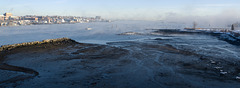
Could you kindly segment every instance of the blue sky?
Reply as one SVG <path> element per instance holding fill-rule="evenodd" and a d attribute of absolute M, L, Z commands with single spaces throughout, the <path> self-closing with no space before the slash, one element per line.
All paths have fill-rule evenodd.
<path fill-rule="evenodd" d="M 76 16 L 94 16 L 98 15 L 102 16 L 106 18 L 115 19 L 137 19 L 142 20 L 140 19 L 147 20 L 162 20 L 172 16 L 176 16 L 176 15 L 184 17 L 193 16 L 197 17 L 198 16 L 204 17 L 205 16 L 215 16 L 223 13 L 230 10 L 233 11 L 240 11 L 240 0 L 0 0 L 0 14 L 3 14 L 5 12 L 10 12 L 14 14 L 19 16 L 24 15 L 62 15 L 67 16 L 71 15 Z M 229 13 L 224 13 L 227 14 Z"/>

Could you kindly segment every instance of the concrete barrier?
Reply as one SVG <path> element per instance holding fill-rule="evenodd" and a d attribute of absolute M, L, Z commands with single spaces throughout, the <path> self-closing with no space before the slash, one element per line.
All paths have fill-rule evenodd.
<path fill-rule="evenodd" d="M 2 45 L 0 48 L 0 52 L 8 50 L 13 50 L 11 49 L 22 47 L 35 45 L 44 44 L 50 43 L 54 43 L 58 42 L 59 43 L 74 42 L 76 43 L 77 42 L 73 40 L 68 38 L 59 38 L 57 39 L 50 39 L 39 41 L 30 42 L 22 43 L 15 44 L 9 45 Z"/>

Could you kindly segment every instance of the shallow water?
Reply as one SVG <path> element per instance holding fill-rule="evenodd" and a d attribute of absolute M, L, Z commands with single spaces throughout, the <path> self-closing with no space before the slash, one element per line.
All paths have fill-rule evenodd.
<path fill-rule="evenodd" d="M 237 52 L 239 52 L 239 46 L 232 45 L 224 41 L 220 40 L 215 36 L 207 35 L 203 34 L 189 33 L 166 33 L 156 32 L 156 30 L 145 30 L 148 29 L 165 29 L 163 28 L 172 29 L 182 29 L 187 25 L 179 23 L 171 23 L 159 21 L 116 21 L 111 23 L 105 22 L 86 23 L 70 24 L 64 24 L 42 25 L 30 25 L 26 26 L 8 27 L 0 27 L 0 45 L 12 44 L 17 43 L 36 41 L 40 41 L 46 39 L 51 39 L 58 38 L 67 37 L 82 43 L 106 44 L 108 43 L 115 42 L 134 41 L 139 42 L 152 43 L 150 44 L 160 43 L 169 44 L 174 46 L 178 48 L 182 48 L 184 49 L 189 47 L 195 51 L 204 50 L 221 50 L 220 54 L 221 53 L 231 53 L 234 58 L 239 58 L 240 56 Z M 131 33 L 129 34 L 136 33 L 136 35 L 117 35 L 126 32 Z M 92 28 L 92 30 L 86 30 L 86 28 Z M 114 46 L 120 46 L 119 44 Z"/>
<path fill-rule="evenodd" d="M 20 84 L 16 84 L 17 87 L 24 87 L 28 86 L 35 87 L 94 87 L 92 88 L 101 87 L 117 88 L 128 87 L 137 87 L 150 88 L 165 87 L 174 88 L 178 87 L 189 88 L 207 88 L 205 87 L 218 88 L 223 87 L 227 88 L 231 87 L 236 88 L 240 87 L 239 82 L 235 77 L 239 76 L 240 47 L 219 39 L 218 37 L 207 34 L 189 33 L 168 33 L 154 32 L 154 30 L 144 30 L 147 29 L 155 29 L 168 28 L 181 29 L 185 25 L 172 23 L 164 23 L 156 21 L 116 21 L 118 22 L 106 23 L 95 23 L 73 24 L 41 25 L 13 27 L 2 27 L 0 34 L 1 40 L 1 45 L 32 41 L 37 41 L 51 38 L 68 37 L 82 43 L 94 43 L 96 44 L 83 46 L 81 45 L 65 47 L 63 49 L 59 49 L 48 50 L 48 47 L 41 52 L 36 49 L 22 51 L 18 53 L 14 53 L 8 56 L 4 63 L 12 65 L 30 68 L 39 72 L 39 76 L 32 79 L 22 81 Z M 18 77 L 19 73 L 16 73 L 0 70 L 2 75 L 11 74 L 9 75 Z M 1 80 L 0 81 L 8 79 L 8 78 L 0 76 Z M 2 84 L 2 86 L 15 85 L 14 83 L 12 84 Z M 92 30 L 84 30 L 88 27 L 94 28 Z M 227 75 L 222 75 L 221 72 L 227 72 Z"/>
<path fill-rule="evenodd" d="M 146 29 L 165 28 L 184 28 L 184 24 L 170 23 L 166 23 L 159 21 L 117 21 L 109 23 L 105 22 L 87 23 L 68 24 L 64 24 L 44 25 L 32 25 L 12 27 L 0 27 L 0 45 L 12 44 L 17 43 L 27 42 L 44 40 L 45 39 L 51 39 L 56 38 L 67 37 L 75 40 L 79 42 L 87 43 L 106 44 L 106 42 L 116 41 L 135 40 L 144 38 L 141 36 L 121 36 L 115 35 L 125 32 L 133 31 L 136 32 L 146 32 L 145 28 Z M 92 30 L 86 30 L 87 27 L 92 28 Z"/>

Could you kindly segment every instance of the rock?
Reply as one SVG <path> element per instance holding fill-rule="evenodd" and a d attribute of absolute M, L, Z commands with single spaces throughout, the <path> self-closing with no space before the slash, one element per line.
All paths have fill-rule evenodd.
<path fill-rule="evenodd" d="M 237 78 L 235 79 L 240 80 L 240 77 L 238 76 L 235 77 Z"/>
<path fill-rule="evenodd" d="M 211 64 L 216 64 L 216 62 L 212 60 L 211 59 Z"/>
<path fill-rule="evenodd" d="M 222 69 L 224 67 L 213 67 L 216 69 Z"/>
<path fill-rule="evenodd" d="M 35 45 L 47 43 L 55 43 L 59 44 L 64 43 L 72 43 L 77 42 L 68 38 L 59 38 L 57 39 L 50 39 L 44 40 L 40 42 L 40 41 L 29 42 L 16 44 L 8 45 L 4 45 L 0 47 L 0 51 L 9 50 L 19 47 L 21 47 Z"/>
<path fill-rule="evenodd" d="M 220 72 L 221 75 L 225 75 L 229 72 Z"/>
<path fill-rule="evenodd" d="M 141 33 L 133 32 L 124 32 L 126 33 L 117 34 L 120 35 L 143 35 Z"/>
<path fill-rule="evenodd" d="M 4 48 L 0 47 L 0 52 L 4 50 L 2 49 Z"/>

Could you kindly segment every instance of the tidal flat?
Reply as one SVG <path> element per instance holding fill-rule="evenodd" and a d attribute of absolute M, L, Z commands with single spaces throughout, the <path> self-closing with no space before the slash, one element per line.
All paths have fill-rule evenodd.
<path fill-rule="evenodd" d="M 140 88 L 174 88 L 178 87 L 187 88 L 204 88 L 209 87 L 213 88 L 240 87 L 239 80 L 240 74 L 240 53 L 240 47 L 229 43 L 220 39 L 218 35 L 214 35 L 201 33 L 178 33 L 180 32 L 163 33 L 160 31 L 153 31 L 153 32 L 137 35 L 117 35 L 120 36 L 137 36 L 152 37 L 142 40 L 109 42 L 106 44 L 100 44 L 80 43 L 70 39 L 62 41 L 52 42 L 32 45 L 30 46 L 19 47 L 1 52 L 0 77 L 0 87 L 16 87 L 18 88 L 29 87 L 39 88 L 46 87 L 97 88 L 101 87 L 114 88 L 131 88 L 135 87 Z M 136 34 L 141 34 L 139 33 L 133 33 Z"/>

